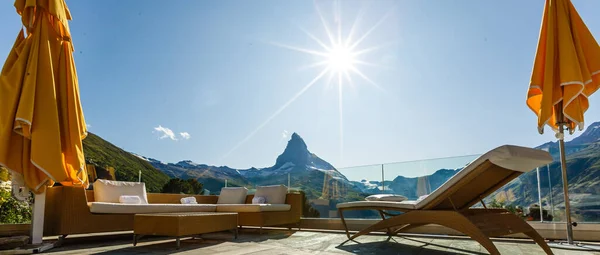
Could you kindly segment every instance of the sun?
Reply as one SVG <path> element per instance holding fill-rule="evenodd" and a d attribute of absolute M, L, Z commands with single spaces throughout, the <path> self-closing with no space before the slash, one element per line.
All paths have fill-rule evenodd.
<path fill-rule="evenodd" d="M 356 62 L 356 53 L 352 52 L 350 48 L 343 45 L 337 45 L 330 49 L 326 54 L 328 68 L 333 72 L 338 73 L 344 73 L 355 69 L 354 65 Z"/>
<path fill-rule="evenodd" d="M 300 69 L 320 67 L 322 68 L 318 74 L 249 134 L 224 155 L 222 159 L 226 158 L 234 151 L 249 140 L 258 132 L 281 113 L 299 97 L 315 84 L 322 80 L 327 87 L 331 84 L 337 85 L 338 92 L 340 159 L 343 159 L 344 138 L 343 119 L 343 95 L 344 87 L 360 82 L 352 78 L 352 76 L 357 76 L 370 85 L 381 91 L 385 92 L 385 90 L 373 81 L 359 69 L 364 66 L 381 67 L 380 65 L 374 64 L 366 61 L 362 59 L 366 53 L 380 49 L 383 45 L 378 45 L 370 47 L 359 47 L 363 42 L 386 18 L 391 12 L 393 8 L 365 32 L 359 34 L 356 29 L 364 14 L 361 10 L 351 26 L 349 33 L 343 33 L 342 28 L 341 9 L 341 1 L 334 1 L 333 23 L 330 27 L 329 21 L 323 15 L 315 2 L 315 9 L 323 26 L 324 31 L 326 35 L 324 38 L 319 38 L 312 33 L 299 26 L 298 28 L 321 47 L 319 48 L 305 48 L 274 42 L 269 43 L 275 46 L 284 48 L 311 55 L 317 57 L 319 60 Z M 334 31 L 330 28 L 335 27 Z"/>

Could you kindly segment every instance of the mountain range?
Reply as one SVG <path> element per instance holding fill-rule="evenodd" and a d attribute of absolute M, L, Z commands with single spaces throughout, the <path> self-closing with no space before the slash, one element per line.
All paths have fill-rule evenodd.
<path fill-rule="evenodd" d="M 92 134 L 84 142 L 84 150 L 88 161 L 101 166 L 114 166 L 118 180 L 136 181 L 138 171 L 142 171 L 143 180 L 147 185 L 149 191 L 156 192 L 171 178 L 196 179 L 212 192 L 219 192 L 221 187 L 225 187 L 225 179 L 228 186 L 243 186 L 251 188 L 261 185 L 288 184 L 288 176 L 293 187 L 302 189 L 310 200 L 322 198 L 343 201 L 362 199 L 368 194 L 377 193 L 385 186 L 387 192 L 406 195 L 409 199 L 416 199 L 420 194 L 420 180 L 426 179 L 427 192 L 434 190 L 461 169 L 441 169 L 428 176 L 409 178 L 397 175 L 393 180 L 386 180 L 383 184 L 379 181 L 349 180 L 332 165 L 308 150 L 307 144 L 298 134 L 293 133 L 282 154 L 277 157 L 273 166 L 262 168 L 235 169 L 225 166 L 213 166 L 186 160 L 175 163 L 166 163 L 139 155 L 126 152 Z M 568 170 L 572 204 L 575 209 L 597 204 L 600 209 L 600 188 L 600 121 L 591 125 L 580 135 L 566 143 Z M 525 207 L 538 202 L 537 185 L 537 173 L 533 171 L 525 174 L 502 188 L 488 199 L 502 200 L 508 203 Z M 544 172 L 541 181 L 544 204 L 552 202 L 557 207 L 563 206 L 560 164 L 556 161 L 540 171 Z M 535 148 L 548 150 L 558 160 L 558 142 L 548 142 Z"/>
<path fill-rule="evenodd" d="M 585 221 L 600 221 L 600 122 L 594 122 L 581 135 L 565 143 L 568 182 L 569 186 L 569 197 L 573 213 L 572 217 L 576 220 Z M 539 168 L 542 205 L 555 207 L 555 216 L 560 217 L 564 208 L 564 203 L 562 177 L 559 155 L 558 142 L 549 142 L 535 148 L 549 150 L 556 161 L 546 166 Z M 532 204 L 538 204 L 537 171 L 532 171 L 522 175 L 517 179 L 502 188 L 492 195 L 495 200 L 506 200 L 510 204 L 526 207 Z"/>
<path fill-rule="evenodd" d="M 293 133 L 283 153 L 278 156 L 273 166 L 264 168 L 235 169 L 225 166 L 214 166 L 203 164 L 199 164 L 189 160 L 181 161 L 177 163 L 165 163 L 155 159 L 144 157 L 140 155 L 135 155 L 139 158 L 146 161 L 154 167 L 166 174 L 171 178 L 175 178 L 186 179 L 193 178 L 204 184 L 205 188 L 212 192 L 219 192 L 221 188 L 225 186 L 225 179 L 228 186 L 242 186 L 251 188 L 261 185 L 275 185 L 279 184 L 288 185 L 288 175 L 293 186 L 301 187 L 307 194 L 308 198 L 317 198 L 323 191 L 322 187 L 324 181 L 335 181 L 342 183 L 346 186 L 351 186 L 346 177 L 342 174 L 332 165 L 309 151 L 305 142 L 297 133 Z"/>

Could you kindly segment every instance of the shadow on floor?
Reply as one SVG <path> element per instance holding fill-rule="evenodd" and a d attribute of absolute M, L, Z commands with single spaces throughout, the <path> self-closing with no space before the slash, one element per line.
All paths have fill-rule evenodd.
<path fill-rule="evenodd" d="M 390 238 L 388 237 L 386 241 L 367 242 L 363 243 L 349 240 L 336 247 L 337 248 L 344 251 L 356 254 L 412 254 L 447 254 L 451 253 L 472 254 L 476 255 L 487 254 L 464 249 L 427 242 L 415 239 L 399 237 Z M 408 241 L 420 243 L 422 245 L 410 245 L 396 241 L 396 239 L 402 240 L 403 239 Z M 442 250 L 438 249 L 442 247 Z"/>
<path fill-rule="evenodd" d="M 183 252 L 202 248 L 206 248 L 226 242 L 242 244 L 248 242 L 260 242 L 270 240 L 278 240 L 290 237 L 296 231 L 276 231 L 272 230 L 264 231 L 260 235 L 258 229 L 250 229 L 239 230 L 238 239 L 234 239 L 233 233 L 228 231 L 213 233 L 203 234 L 193 238 L 189 237 L 181 238 L 181 244 L 180 249 L 176 250 L 176 239 L 172 237 L 154 236 L 145 236 L 139 240 L 137 246 L 133 246 L 133 234 L 127 234 L 66 238 L 62 246 L 50 250 L 45 253 L 55 253 L 66 252 L 76 254 L 82 252 L 90 253 L 89 249 L 94 249 L 93 254 L 138 254 L 142 253 L 163 254 L 171 254 L 177 252 Z M 106 247 L 106 251 L 98 251 L 98 247 Z"/>

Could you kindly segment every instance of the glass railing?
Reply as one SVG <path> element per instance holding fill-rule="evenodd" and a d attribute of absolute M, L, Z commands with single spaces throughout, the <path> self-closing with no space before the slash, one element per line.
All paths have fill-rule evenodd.
<path fill-rule="evenodd" d="M 340 168 L 335 171 L 316 171 L 310 176 L 305 175 L 291 178 L 291 186 L 304 192 L 307 198 L 307 205 L 314 211 L 318 211 L 318 218 L 335 218 L 339 217 L 336 207 L 338 203 L 353 201 L 364 201 L 366 197 L 376 194 L 396 194 L 405 196 L 410 200 L 416 200 L 431 193 L 469 163 L 476 159 L 479 155 L 464 156 L 434 159 Z M 565 222 L 565 203 L 564 203 L 560 162 L 556 161 L 523 174 L 483 200 L 488 208 L 504 208 L 520 216 L 527 221 Z M 593 223 L 600 222 L 600 169 L 600 157 L 572 154 L 567 157 L 571 211 L 572 220 L 579 223 Z M 373 211 L 348 211 L 344 216 L 348 218 L 380 218 L 379 214 Z M 316 217 L 314 213 L 304 217 Z M 480 203 L 473 207 L 481 207 Z"/>
<path fill-rule="evenodd" d="M 336 171 L 322 172 L 320 176 L 322 183 L 317 183 L 315 178 L 313 187 L 306 193 L 309 205 L 319 211 L 320 218 L 334 218 L 339 217 L 336 206 L 340 202 L 364 201 L 367 196 L 378 194 L 400 194 L 411 200 L 417 200 L 420 196 L 427 195 L 438 187 L 460 169 L 477 157 L 477 155 L 468 156 L 394 163 L 341 168 Z M 348 211 L 345 217 L 354 218 L 380 218 L 379 213 L 375 211 Z M 295 186 L 307 187 L 298 182 Z"/>

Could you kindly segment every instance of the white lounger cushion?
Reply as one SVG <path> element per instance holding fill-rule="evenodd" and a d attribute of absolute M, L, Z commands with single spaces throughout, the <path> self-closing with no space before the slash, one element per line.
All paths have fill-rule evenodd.
<path fill-rule="evenodd" d="M 481 164 L 488 160 L 493 164 L 510 170 L 522 172 L 529 172 L 537 167 L 551 163 L 554 160 L 548 152 L 536 149 L 511 145 L 503 145 L 492 150 L 484 154 L 469 164 L 426 197 L 425 199 L 421 200 L 414 206 L 419 210 L 439 196 L 443 194 L 465 176 L 476 169 Z"/>
<path fill-rule="evenodd" d="M 416 201 L 404 201 L 400 202 L 380 201 L 354 201 L 356 202 L 351 202 L 341 203 L 337 204 L 337 208 L 348 208 L 365 207 L 369 206 L 378 207 L 385 207 L 403 209 L 412 210 L 416 209 L 415 207 Z"/>
<path fill-rule="evenodd" d="M 216 212 L 259 212 L 280 211 L 288 211 L 291 209 L 291 205 L 287 204 L 218 204 Z"/>
<path fill-rule="evenodd" d="M 408 200 L 408 198 L 404 196 L 395 194 L 374 194 L 376 195 L 371 195 L 365 198 L 366 201 L 383 201 L 396 202 L 400 202 Z"/>
<path fill-rule="evenodd" d="M 88 205 L 92 213 L 121 214 L 129 214 L 152 213 L 160 213 L 183 212 L 214 212 L 216 209 L 216 205 L 212 204 L 124 204 L 118 203 L 96 202 L 90 202 Z"/>
<path fill-rule="evenodd" d="M 505 145 L 496 148 L 484 154 L 469 164 L 421 201 L 388 202 L 372 201 L 365 201 L 341 203 L 337 205 L 337 208 L 345 208 L 367 206 L 377 206 L 384 202 L 383 206 L 387 206 L 391 203 L 397 204 L 396 208 L 411 209 L 407 207 L 412 203 L 415 209 L 421 209 L 438 197 L 444 194 L 450 188 L 465 176 L 476 169 L 476 168 L 487 160 L 496 165 L 510 170 L 522 172 L 528 172 L 536 168 L 553 162 L 553 159 L 548 152 L 536 149 L 511 145 Z"/>

